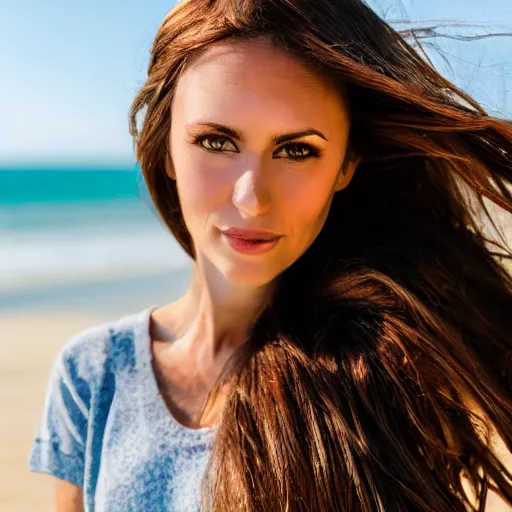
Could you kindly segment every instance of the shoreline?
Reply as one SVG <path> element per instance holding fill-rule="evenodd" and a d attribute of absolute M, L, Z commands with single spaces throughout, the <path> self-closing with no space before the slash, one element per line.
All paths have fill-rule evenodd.
<path fill-rule="evenodd" d="M 34 286 L 8 287 L 0 288 L 0 316 L 16 312 L 36 311 L 42 308 L 47 309 L 56 309 L 68 312 L 72 310 L 99 312 L 109 309 L 114 313 L 122 310 L 136 308 L 148 302 L 158 304 L 173 300 L 184 291 L 191 274 L 191 267 L 181 267 L 177 269 L 129 272 L 125 268 L 118 271 L 80 275 L 70 280 L 63 278 L 46 283 L 38 283 Z"/>

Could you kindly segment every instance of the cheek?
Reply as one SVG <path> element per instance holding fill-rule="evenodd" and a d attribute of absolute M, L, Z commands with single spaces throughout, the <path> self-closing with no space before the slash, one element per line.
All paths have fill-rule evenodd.
<path fill-rule="evenodd" d="M 181 204 L 183 211 L 193 215 L 202 212 L 210 212 L 221 203 L 224 198 L 227 182 L 225 178 L 225 174 L 219 169 L 212 168 L 204 159 L 189 155 L 188 158 L 182 156 L 176 164 L 177 186 Z"/>
<path fill-rule="evenodd" d="M 170 142 L 173 165 L 176 176 L 176 183 L 182 211 L 188 226 L 194 217 L 202 216 L 213 209 L 218 198 L 220 192 L 216 189 L 222 185 L 217 178 L 219 176 L 218 169 L 212 168 L 211 158 L 201 152 L 199 148 L 186 141 L 186 134 L 178 129 L 171 131 L 171 138 Z"/>
<path fill-rule="evenodd" d="M 322 225 L 326 218 L 332 198 L 333 190 L 334 177 L 325 173 L 323 176 L 320 172 L 313 176 L 308 176 L 307 179 L 297 179 L 289 183 L 284 189 L 285 202 L 288 206 L 289 214 L 297 229 L 301 230 L 305 236 L 316 235 L 316 231 Z"/>

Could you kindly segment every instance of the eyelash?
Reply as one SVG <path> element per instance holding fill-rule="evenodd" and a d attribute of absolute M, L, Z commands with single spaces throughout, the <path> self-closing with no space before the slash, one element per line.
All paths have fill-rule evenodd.
<path fill-rule="evenodd" d="M 320 151 L 313 147 L 308 144 L 299 142 L 291 143 L 285 144 L 278 149 L 281 150 L 288 147 L 302 148 L 308 151 L 308 155 L 297 157 L 288 157 L 289 160 L 296 161 L 303 161 L 309 158 L 314 157 L 320 157 Z M 210 139 L 210 142 L 215 141 L 228 141 L 229 139 L 223 136 L 210 134 L 202 134 L 194 137 L 193 143 L 206 150 L 213 153 L 221 153 L 224 151 L 220 150 L 210 149 L 203 146 L 202 141 Z"/>

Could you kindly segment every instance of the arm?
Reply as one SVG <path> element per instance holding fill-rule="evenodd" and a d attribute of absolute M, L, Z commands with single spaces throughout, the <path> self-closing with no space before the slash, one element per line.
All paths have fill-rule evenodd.
<path fill-rule="evenodd" d="M 81 486 L 56 478 L 55 495 L 55 512 L 84 512 L 83 499 L 83 490 Z"/>
<path fill-rule="evenodd" d="M 29 462 L 30 470 L 55 476 L 55 500 L 57 512 L 83 512 L 83 496 L 85 453 L 88 419 L 89 393 L 87 382 L 82 379 L 78 371 L 80 362 L 66 350 L 61 350 L 52 366 L 43 415 L 35 437 Z"/>

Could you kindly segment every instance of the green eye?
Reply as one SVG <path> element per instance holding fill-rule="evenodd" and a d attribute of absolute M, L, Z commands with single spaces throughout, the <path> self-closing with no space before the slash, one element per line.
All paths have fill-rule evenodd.
<path fill-rule="evenodd" d="M 230 152 L 236 152 L 236 147 L 232 144 L 230 140 L 224 137 L 212 135 L 199 135 L 194 141 L 194 143 L 200 146 L 209 151 L 214 152 L 221 152 L 225 151 Z M 230 143 L 233 149 L 228 149 L 226 148 Z"/>
<path fill-rule="evenodd" d="M 311 157 L 318 157 L 320 152 L 308 144 L 302 143 L 292 143 L 286 145 L 281 148 L 281 150 L 286 150 L 287 154 L 288 154 L 287 158 L 291 160 L 304 160 Z"/>

